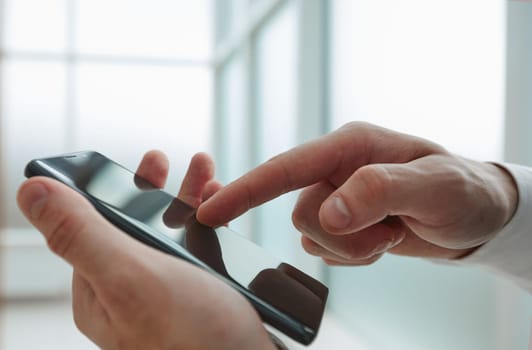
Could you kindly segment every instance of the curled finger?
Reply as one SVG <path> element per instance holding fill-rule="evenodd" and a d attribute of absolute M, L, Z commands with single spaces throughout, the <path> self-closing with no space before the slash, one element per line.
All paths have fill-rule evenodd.
<path fill-rule="evenodd" d="M 138 167 L 136 173 L 136 175 L 146 180 L 158 188 L 163 188 L 166 182 L 168 174 L 169 167 L 169 163 L 167 157 L 163 152 L 157 150 L 153 150 L 146 153 L 145 154 Z M 137 185 L 142 188 L 142 185 L 137 180 Z"/>

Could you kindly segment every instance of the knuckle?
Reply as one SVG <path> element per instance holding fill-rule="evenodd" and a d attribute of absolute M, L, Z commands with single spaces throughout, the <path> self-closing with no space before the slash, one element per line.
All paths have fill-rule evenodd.
<path fill-rule="evenodd" d="M 308 236 L 318 236 L 322 233 L 322 229 L 320 225 L 315 221 L 318 219 L 313 219 L 312 214 L 307 211 L 298 205 L 297 204 L 292 213 L 292 222 L 294 226 L 299 232 Z"/>
<path fill-rule="evenodd" d="M 381 258 L 382 256 L 382 254 L 377 254 L 379 255 L 375 255 L 368 258 L 357 260 L 353 260 L 351 263 L 352 265 L 357 266 L 367 266 L 371 265 Z"/>
<path fill-rule="evenodd" d="M 358 126 L 358 122 L 351 121 L 349 122 L 348 122 L 344 124 L 339 128 L 341 129 L 350 129 L 354 128 Z"/>
<path fill-rule="evenodd" d="M 370 265 L 374 263 L 380 259 L 383 255 L 384 254 L 377 254 L 365 260 L 364 259 L 363 265 L 365 266 Z"/>
<path fill-rule="evenodd" d="M 313 248 L 310 243 L 306 240 L 301 239 L 301 244 L 303 248 L 305 251 L 306 252 L 314 256 L 315 252 Z"/>
<path fill-rule="evenodd" d="M 351 239 L 346 242 L 345 247 L 345 254 L 349 260 L 358 260 L 370 258 L 374 249 L 368 244 L 366 244 L 362 241 L 358 239 L 356 240 Z"/>
<path fill-rule="evenodd" d="M 367 266 L 373 264 L 382 257 L 379 255 L 377 255 L 370 258 L 359 261 L 357 261 L 357 265 L 360 266 Z"/>
<path fill-rule="evenodd" d="M 359 181 L 363 184 L 364 188 L 364 192 L 367 200 L 380 200 L 384 198 L 389 188 L 391 188 L 393 180 L 391 175 L 384 167 L 377 165 L 370 165 L 359 168 L 356 172 L 355 175 Z"/>
<path fill-rule="evenodd" d="M 351 121 L 344 124 L 339 128 L 342 129 L 346 129 L 348 130 L 357 128 L 362 129 L 367 129 L 371 127 L 371 124 L 368 123 L 363 121 Z"/>
<path fill-rule="evenodd" d="M 324 254 L 317 244 L 310 239 L 304 239 L 302 236 L 301 243 L 301 244 L 304 250 L 308 253 L 315 256 L 320 256 Z"/>
<path fill-rule="evenodd" d="M 77 236 L 84 226 L 83 222 L 73 215 L 65 215 L 56 218 L 52 227 L 46 236 L 47 243 L 50 249 L 56 254 L 60 256 L 65 256 L 70 251 L 71 247 Z"/>
<path fill-rule="evenodd" d="M 310 192 L 308 188 L 306 188 L 299 193 L 297 200 L 295 204 L 291 215 L 291 219 L 294 226 L 299 232 L 306 233 L 308 230 L 308 216 L 313 214 L 311 209 L 310 211 L 310 207 L 312 203 L 309 199 L 309 194 Z"/>
<path fill-rule="evenodd" d="M 294 226 L 298 231 L 302 233 L 306 233 L 308 231 L 307 226 L 305 222 L 305 218 L 303 214 L 303 212 L 297 205 L 296 207 L 292 213 L 291 219 Z"/>

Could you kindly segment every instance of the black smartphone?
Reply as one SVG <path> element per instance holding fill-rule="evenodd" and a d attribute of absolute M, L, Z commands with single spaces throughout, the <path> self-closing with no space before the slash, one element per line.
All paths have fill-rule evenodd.
<path fill-rule="evenodd" d="M 194 209 L 165 191 L 158 189 L 146 180 L 99 153 L 87 151 L 47 158 L 32 160 L 25 169 L 25 176 L 47 176 L 62 182 L 85 196 L 106 219 L 132 237 L 163 252 L 185 260 L 206 270 L 240 292 L 253 306 L 264 321 L 302 344 L 309 345 L 317 334 L 325 307 L 328 291 L 325 285 L 292 266 L 275 258 L 260 247 L 227 227 L 213 228 L 203 225 L 196 220 Z"/>

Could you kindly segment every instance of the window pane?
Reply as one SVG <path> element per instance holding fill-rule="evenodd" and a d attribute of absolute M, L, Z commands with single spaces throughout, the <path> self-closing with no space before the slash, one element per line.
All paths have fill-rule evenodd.
<path fill-rule="evenodd" d="M 249 170 L 251 157 L 249 143 L 250 122 L 247 113 L 246 88 L 246 81 L 244 61 L 241 55 L 238 55 L 227 64 L 221 75 L 220 82 L 221 86 L 220 93 L 221 112 L 220 131 L 220 143 L 224 152 L 219 152 L 221 158 L 222 176 L 221 180 L 226 183 L 234 180 L 245 172 Z"/>
<path fill-rule="evenodd" d="M 257 112 L 259 127 L 259 161 L 264 161 L 296 145 L 297 139 L 296 95 L 297 79 L 297 15 L 295 6 L 291 5 L 281 11 L 277 17 L 263 28 L 257 40 L 257 59 L 258 63 L 257 74 Z"/>
<path fill-rule="evenodd" d="M 290 3 L 277 14 L 261 31 L 257 39 L 257 105 L 258 141 L 259 157 L 258 162 L 263 162 L 275 155 L 296 145 L 297 141 L 296 87 L 297 61 L 297 13 L 294 3 Z M 296 197 L 293 192 L 260 207 L 258 211 L 261 244 L 275 252 L 287 257 L 294 256 L 294 249 L 299 249 L 299 237 L 291 223 L 291 213 Z"/>
<path fill-rule="evenodd" d="M 107 54 L 194 59 L 208 60 L 211 49 L 212 12 L 211 12 L 212 0 L 79 0 L 77 8 L 78 29 L 77 27 L 78 48 L 81 52 L 93 54 Z"/>
<path fill-rule="evenodd" d="M 226 184 L 234 180 L 250 170 L 252 157 L 250 132 L 251 126 L 247 111 L 248 106 L 246 86 L 247 82 L 245 61 L 242 54 L 238 54 L 223 68 L 219 79 L 219 113 L 216 133 L 217 137 L 216 159 L 218 176 L 220 181 Z M 244 215 L 231 222 L 231 228 L 238 232 L 251 238 L 253 232 L 251 219 L 249 215 Z"/>
<path fill-rule="evenodd" d="M 30 159 L 65 152 L 65 134 L 66 136 L 64 109 L 65 105 L 65 70 L 63 64 L 49 63 L 33 63 L 10 61 L 4 61 L 3 66 L 4 90 L 2 109 L 2 143 L 6 168 L 2 169 L 2 175 L 5 179 L 7 193 L 2 202 L 9 204 L 4 208 L 7 212 L 7 227 L 26 226 L 27 222 L 21 215 L 16 204 L 16 191 L 24 178 L 23 173 L 26 164 Z"/>
<path fill-rule="evenodd" d="M 333 2 L 333 51 L 331 63 L 332 71 L 332 109 L 333 125 L 338 126 L 349 120 L 365 120 L 385 126 L 426 137 L 442 144 L 451 150 L 478 159 L 499 159 L 502 155 L 504 40 L 504 9 L 502 0 L 442 1 L 435 2 L 419 0 L 395 1 L 341 0 Z M 475 24 L 471 25 L 473 17 Z"/>
<path fill-rule="evenodd" d="M 65 9 L 67 0 L 4 0 L 5 14 L 3 15 L 5 23 L 5 48 L 9 50 L 52 51 L 59 51 L 64 50 L 66 35 L 65 31 L 66 25 Z"/>
<path fill-rule="evenodd" d="M 93 149 L 98 150 L 130 168 L 135 169 L 143 153 L 148 150 L 156 148 L 165 151 L 171 159 L 171 171 L 169 179 L 169 188 L 176 192 L 192 155 L 199 151 L 211 151 L 211 75 L 208 68 L 149 66 L 126 66 L 83 64 L 78 67 L 77 110 L 79 116 L 77 132 L 77 147 L 81 149 Z"/>

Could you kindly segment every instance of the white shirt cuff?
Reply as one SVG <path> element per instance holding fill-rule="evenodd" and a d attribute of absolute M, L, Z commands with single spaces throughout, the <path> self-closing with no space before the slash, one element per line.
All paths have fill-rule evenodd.
<path fill-rule="evenodd" d="M 504 275 L 532 293 L 532 168 L 511 164 L 503 163 L 496 164 L 506 169 L 514 178 L 518 188 L 519 200 L 517 208 L 513 217 L 497 235 L 478 249 L 472 254 L 455 262 L 482 266 L 495 271 L 502 275 Z"/>

